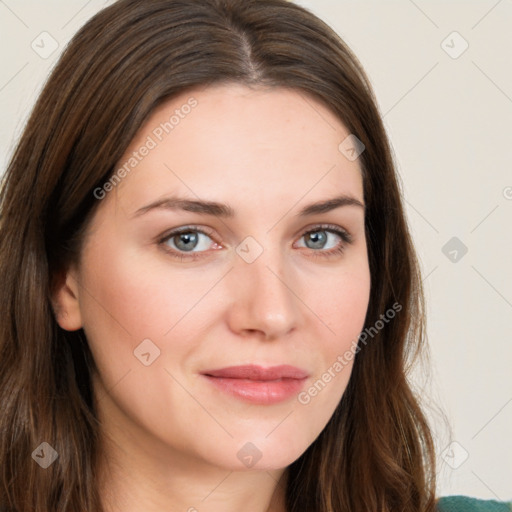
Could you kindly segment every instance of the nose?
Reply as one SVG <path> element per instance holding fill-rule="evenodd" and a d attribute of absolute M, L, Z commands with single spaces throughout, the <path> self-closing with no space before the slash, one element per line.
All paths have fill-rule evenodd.
<path fill-rule="evenodd" d="M 291 268 L 286 268 L 283 256 L 278 249 L 272 252 L 266 250 L 254 261 L 249 263 L 242 258 L 237 257 L 233 269 L 228 276 L 231 301 L 227 314 L 230 329 L 239 335 L 245 336 L 258 334 L 262 339 L 277 339 L 282 338 L 298 327 L 300 319 L 300 301 L 295 290 L 298 284 L 294 282 Z"/>

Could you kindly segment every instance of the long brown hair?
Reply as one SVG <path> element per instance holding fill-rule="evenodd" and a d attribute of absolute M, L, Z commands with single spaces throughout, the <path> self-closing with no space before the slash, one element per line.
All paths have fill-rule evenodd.
<path fill-rule="evenodd" d="M 99 203 L 93 192 L 108 180 L 131 140 L 156 106 L 189 88 L 224 82 L 292 88 L 323 102 L 366 147 L 360 158 L 367 211 L 365 221 L 371 277 L 371 296 L 364 328 L 372 328 L 396 302 L 402 310 L 358 350 L 349 384 L 330 422 L 304 454 L 288 467 L 286 500 L 288 512 L 394 511 L 435 511 L 435 467 L 433 442 L 428 424 L 407 381 L 407 368 L 424 346 L 424 308 L 420 272 L 404 214 L 399 183 L 390 148 L 370 83 L 356 57 L 330 27 L 302 7 L 283 0 L 120 0 L 93 17 L 70 42 L 45 85 L 7 169 L 1 193 L 0 258 L 2 285 L 0 292 L 0 433 L 0 501 L 10 512 L 102 511 L 96 478 L 100 426 L 93 406 L 90 374 L 96 369 L 82 329 L 68 333 L 57 325 L 52 307 L 52 288 L 60 272 L 79 257 L 84 232 Z M 45 441 L 58 453 L 57 461 L 44 470 L 33 461 L 32 452 Z"/>

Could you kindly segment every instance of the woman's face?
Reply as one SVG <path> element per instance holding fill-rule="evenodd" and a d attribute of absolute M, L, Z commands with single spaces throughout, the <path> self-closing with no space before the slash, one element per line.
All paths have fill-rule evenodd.
<path fill-rule="evenodd" d="M 190 91 L 158 107 L 138 133 L 118 165 L 117 178 L 95 193 L 101 203 L 90 225 L 78 268 L 72 268 L 58 296 L 64 312 L 57 318 L 64 329 L 83 328 L 100 373 L 93 379 L 98 411 L 105 430 L 128 452 L 143 453 L 162 463 L 179 460 L 184 464 L 207 464 L 232 470 L 284 468 L 298 458 L 324 429 L 346 389 L 354 361 L 344 353 L 353 350 L 364 323 L 371 288 L 364 223 L 363 188 L 359 162 L 339 147 L 350 133 L 330 111 L 310 97 L 287 89 L 252 90 L 239 85 L 223 85 Z M 264 376 L 250 368 L 223 374 L 212 370 L 249 365 L 265 368 L 287 365 L 297 368 L 293 374 L 281 368 Z M 343 196 L 354 198 L 354 204 L 336 205 L 325 202 Z M 200 206 L 195 202 L 225 204 Z"/>

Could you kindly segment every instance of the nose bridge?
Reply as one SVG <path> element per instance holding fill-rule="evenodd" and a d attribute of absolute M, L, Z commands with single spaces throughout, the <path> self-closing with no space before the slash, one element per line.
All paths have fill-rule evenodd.
<path fill-rule="evenodd" d="M 285 256 L 277 244 L 271 245 L 271 237 L 265 237 L 266 244 L 261 244 L 251 237 L 247 237 L 237 248 L 237 256 L 231 279 L 237 289 L 234 294 L 236 298 L 232 305 L 233 309 L 231 317 L 234 330 L 256 330 L 264 332 L 267 337 L 276 337 L 283 336 L 296 325 L 298 318 L 298 310 L 297 299 L 292 291 L 293 285 L 287 281 L 291 280 L 289 269 L 286 265 Z"/>

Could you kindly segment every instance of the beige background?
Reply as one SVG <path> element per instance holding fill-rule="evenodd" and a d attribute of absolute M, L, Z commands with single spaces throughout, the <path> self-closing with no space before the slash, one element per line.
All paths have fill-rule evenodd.
<path fill-rule="evenodd" d="M 438 415 L 433 414 L 439 457 L 439 493 L 468 495 L 505 500 L 512 499 L 512 263 L 512 129 L 512 0 L 449 1 L 419 0 L 380 1 L 298 0 L 334 27 L 356 53 L 370 77 L 395 153 L 406 199 L 407 211 L 422 265 L 427 296 L 429 320 L 428 329 L 432 358 L 431 385 L 421 395 L 443 407 L 452 425 L 452 438 L 442 427 Z M 0 0 L 0 109 L 0 168 L 2 173 L 14 143 L 48 72 L 68 40 L 89 17 L 109 3 L 101 0 Z M 51 49 L 51 36 L 39 35 L 46 30 L 59 45 L 55 52 L 45 59 L 30 47 L 45 38 L 45 50 Z M 414 381 L 420 389 L 424 378 L 417 373 Z M 461 243 L 468 249 L 462 256 Z"/>

